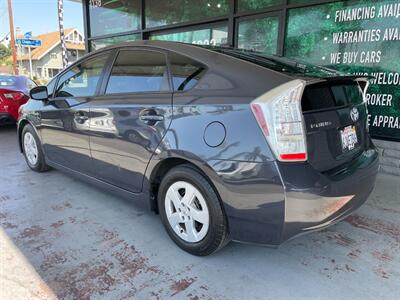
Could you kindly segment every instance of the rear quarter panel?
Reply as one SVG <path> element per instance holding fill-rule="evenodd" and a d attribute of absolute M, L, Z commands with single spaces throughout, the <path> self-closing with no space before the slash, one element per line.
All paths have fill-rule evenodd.
<path fill-rule="evenodd" d="M 177 92 L 173 94 L 172 122 L 164 138 L 152 158 L 146 173 L 144 184 L 144 191 L 150 189 L 151 174 L 163 160 L 173 157 L 183 159 L 196 165 L 210 179 L 220 196 L 228 219 L 232 239 L 247 242 L 275 244 L 280 240 L 285 211 L 284 192 L 279 174 L 275 164 L 275 159 L 258 125 L 250 108 L 250 102 L 262 94 L 279 85 L 292 79 L 286 76 L 237 59 L 208 52 L 200 54 L 198 60 L 207 65 L 208 71 L 195 88 L 185 92 Z M 223 125 L 226 134 L 218 146 L 207 145 L 207 137 L 212 138 L 213 132 L 209 132 L 205 128 L 215 121 Z"/>

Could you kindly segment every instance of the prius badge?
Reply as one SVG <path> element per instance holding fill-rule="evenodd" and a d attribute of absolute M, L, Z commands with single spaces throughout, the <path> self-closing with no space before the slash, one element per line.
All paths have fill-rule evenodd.
<path fill-rule="evenodd" d="M 350 112 L 350 116 L 353 122 L 356 122 L 359 118 L 359 112 L 357 108 L 355 107 L 354 106 Z"/>

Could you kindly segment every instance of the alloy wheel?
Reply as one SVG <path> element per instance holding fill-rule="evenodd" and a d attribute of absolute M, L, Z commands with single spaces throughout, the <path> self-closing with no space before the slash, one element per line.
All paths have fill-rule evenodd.
<path fill-rule="evenodd" d="M 38 149 L 36 141 L 32 134 L 29 132 L 27 132 L 24 136 L 24 151 L 27 159 L 30 165 L 33 166 L 37 164 L 38 160 Z"/>
<path fill-rule="evenodd" d="M 168 188 L 165 198 L 165 206 L 166 214 L 169 224 L 176 234 L 184 241 L 190 243 L 195 243 L 201 241 L 206 235 L 208 231 L 210 219 L 209 212 L 205 199 L 199 190 L 193 184 L 183 181 L 177 181 Z"/>

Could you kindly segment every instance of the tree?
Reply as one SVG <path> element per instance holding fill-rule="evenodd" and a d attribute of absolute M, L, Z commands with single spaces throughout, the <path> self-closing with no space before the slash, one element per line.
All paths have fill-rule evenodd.
<path fill-rule="evenodd" d="M 11 54 L 11 50 L 9 48 L 2 44 L 0 44 L 0 60 L 4 59 L 10 56 Z"/>

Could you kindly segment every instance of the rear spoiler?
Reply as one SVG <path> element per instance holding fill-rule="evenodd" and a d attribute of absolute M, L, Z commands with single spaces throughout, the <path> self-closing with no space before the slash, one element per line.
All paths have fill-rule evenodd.
<path fill-rule="evenodd" d="M 352 80 L 357 82 L 362 90 L 364 102 L 366 101 L 366 96 L 368 88 L 370 84 L 370 81 L 376 79 L 372 76 L 366 75 L 358 76 L 360 75 L 345 75 L 341 76 L 325 77 L 319 79 L 318 82 L 325 81 L 341 81 Z"/>

